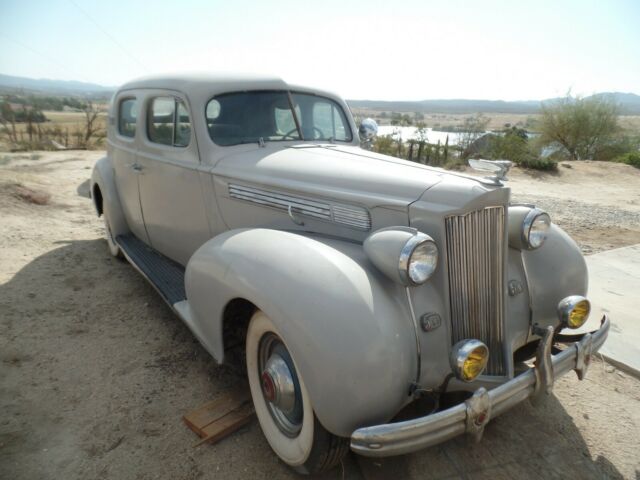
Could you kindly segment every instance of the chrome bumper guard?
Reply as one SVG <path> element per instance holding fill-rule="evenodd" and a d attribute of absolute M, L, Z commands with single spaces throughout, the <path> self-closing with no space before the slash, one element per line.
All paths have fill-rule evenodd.
<path fill-rule="evenodd" d="M 490 419 L 497 416 L 528 398 L 534 401 L 551 392 L 554 379 L 572 370 L 576 372 L 581 381 L 584 377 L 592 354 L 599 350 L 607 338 L 610 325 L 608 317 L 604 315 L 598 330 L 579 336 L 566 337 L 576 341 L 555 355 L 551 355 L 553 343 L 553 327 L 540 331 L 542 337 L 536 353 L 535 366 L 507 382 L 489 391 L 481 387 L 465 402 L 450 408 L 427 416 L 406 421 L 361 428 L 351 434 L 351 450 L 361 455 L 373 457 L 383 457 L 404 454 L 438 444 L 464 433 L 470 433 L 478 442 L 481 438 L 484 428 Z"/>

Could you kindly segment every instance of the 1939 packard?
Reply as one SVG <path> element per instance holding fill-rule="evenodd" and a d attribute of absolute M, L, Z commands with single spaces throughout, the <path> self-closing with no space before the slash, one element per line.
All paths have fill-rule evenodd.
<path fill-rule="evenodd" d="M 127 83 L 114 94 L 109 114 L 107 155 L 95 164 L 90 187 L 97 214 L 104 218 L 108 247 L 113 256 L 124 256 L 149 281 L 215 359 L 222 363 L 232 338 L 243 335 L 248 381 L 259 424 L 273 450 L 285 463 L 306 474 L 332 468 L 349 449 L 366 456 L 391 456 L 426 448 L 466 432 L 479 438 L 489 420 L 520 402 L 548 394 L 556 377 L 573 370 L 582 378 L 593 354 L 606 340 L 610 321 L 604 317 L 598 330 L 578 336 L 565 333 L 583 325 L 589 313 L 586 264 L 575 242 L 538 207 L 510 203 L 510 191 L 502 181 L 507 164 L 477 160 L 474 167 L 495 172 L 487 177 L 465 175 L 375 153 L 360 147 L 359 131 L 344 100 L 325 91 L 288 84 L 277 78 L 220 75 L 146 78 Z M 396 415 L 415 401 L 430 406 L 422 415 L 397 421 Z M 375 133 L 375 124 L 368 120 L 359 128 L 364 141 Z M 460 399 L 450 407 L 439 401 L 448 395 Z"/>

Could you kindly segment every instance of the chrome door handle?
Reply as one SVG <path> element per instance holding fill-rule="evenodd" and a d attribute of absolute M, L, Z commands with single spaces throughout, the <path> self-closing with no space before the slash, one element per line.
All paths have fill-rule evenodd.
<path fill-rule="evenodd" d="M 294 206 L 290 205 L 288 207 L 288 214 L 291 220 L 296 224 L 302 226 L 304 226 L 304 221 L 296 217 L 294 212 L 293 211 L 293 207 Z"/>

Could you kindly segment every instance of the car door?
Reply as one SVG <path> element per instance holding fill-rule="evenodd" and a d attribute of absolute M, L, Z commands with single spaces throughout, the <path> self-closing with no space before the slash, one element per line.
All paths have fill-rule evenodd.
<path fill-rule="evenodd" d="M 137 156 L 141 170 L 139 175 L 140 197 L 145 226 L 152 246 L 157 250 L 185 266 L 194 251 L 211 237 L 211 233 L 200 182 L 201 170 L 195 134 L 191 125 L 191 118 L 186 97 L 174 91 L 150 90 L 145 92 L 144 108 L 145 126 Z"/>
<path fill-rule="evenodd" d="M 115 123 L 112 136 L 109 140 L 110 155 L 114 166 L 117 188 L 124 215 L 131 232 L 147 244 L 149 240 L 144 224 L 139 195 L 139 179 L 140 167 L 137 161 L 137 153 L 140 130 L 140 117 L 139 113 L 140 101 L 139 95 L 129 91 L 121 93 L 114 103 L 115 109 L 114 115 Z"/>

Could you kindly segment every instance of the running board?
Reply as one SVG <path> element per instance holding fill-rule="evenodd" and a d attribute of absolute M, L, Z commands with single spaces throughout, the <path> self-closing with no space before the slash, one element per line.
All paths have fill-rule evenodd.
<path fill-rule="evenodd" d="M 127 259 L 152 285 L 169 305 L 173 308 L 176 303 L 186 300 L 186 295 L 184 282 L 185 270 L 183 266 L 161 254 L 131 234 L 117 236 L 116 241 Z"/>

